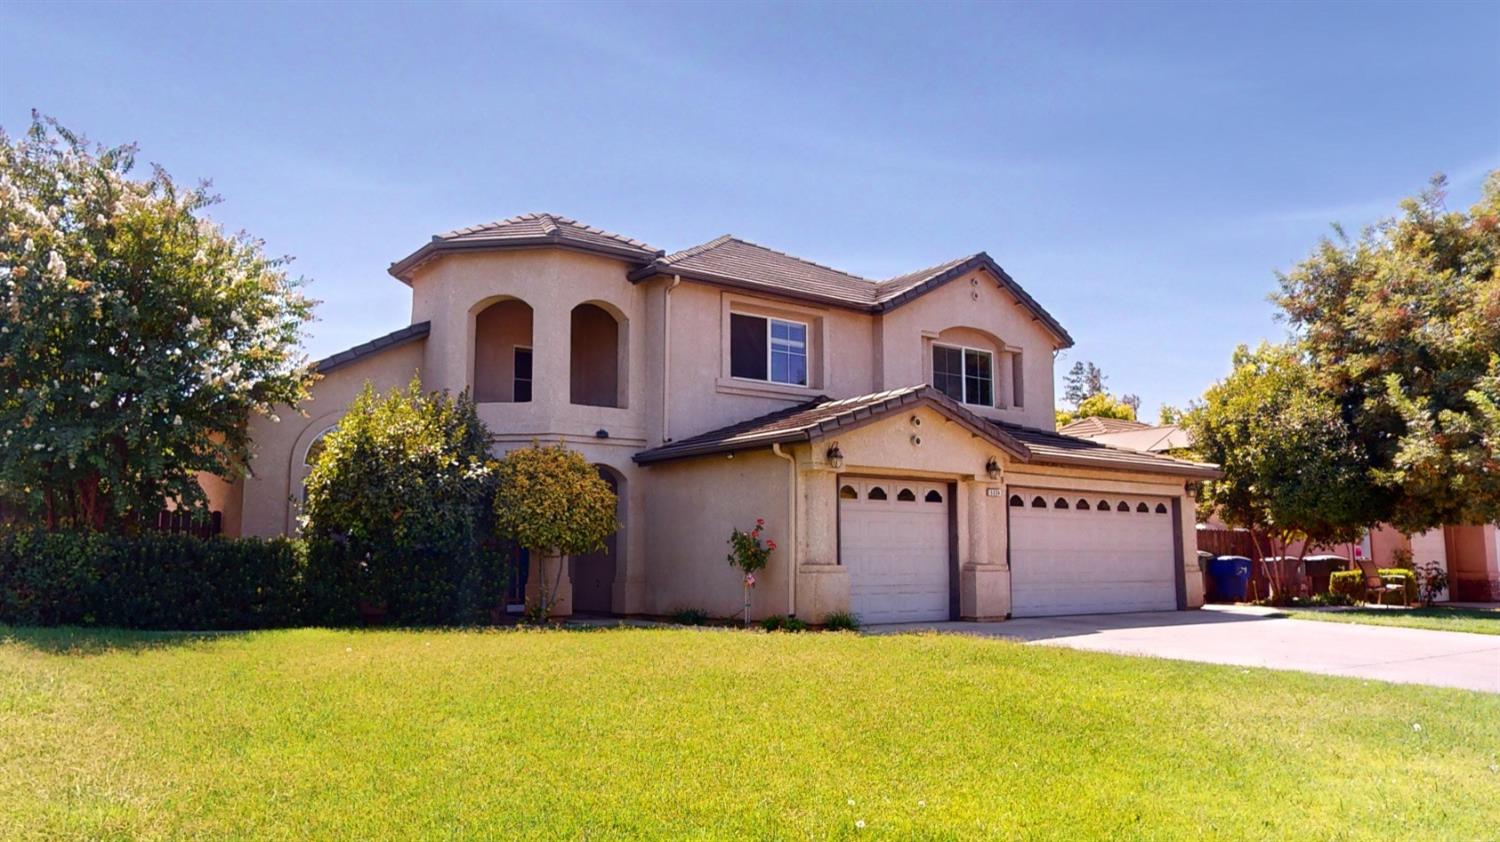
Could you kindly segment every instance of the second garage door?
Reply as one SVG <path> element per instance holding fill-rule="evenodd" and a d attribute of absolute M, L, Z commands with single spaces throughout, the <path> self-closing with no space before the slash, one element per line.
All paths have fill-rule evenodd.
<path fill-rule="evenodd" d="M 1015 617 L 1164 610 L 1176 609 L 1175 553 L 1170 501 L 1162 498 L 1019 489 L 1009 491 L 1012 613 Z"/>
<path fill-rule="evenodd" d="M 851 610 L 866 624 L 940 621 L 950 619 L 950 580 L 948 490 L 945 484 L 894 480 L 844 478 L 840 482 L 840 561 L 847 569 L 850 585 Z"/>

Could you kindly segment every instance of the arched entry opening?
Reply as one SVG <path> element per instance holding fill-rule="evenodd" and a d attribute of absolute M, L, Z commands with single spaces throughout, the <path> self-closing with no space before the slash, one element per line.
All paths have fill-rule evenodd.
<path fill-rule="evenodd" d="M 623 537 L 625 518 L 625 481 L 623 476 L 609 466 L 597 465 L 597 470 L 616 496 L 616 519 L 621 528 L 606 539 L 604 549 L 598 552 L 570 557 L 570 575 L 573 591 L 573 605 L 575 613 L 613 613 L 613 587 L 619 564 L 618 548 L 626 546 Z"/>
<path fill-rule="evenodd" d="M 532 400 L 532 335 L 533 315 L 531 306 L 518 299 L 505 299 L 489 305 L 476 314 L 474 326 L 473 373 L 473 394 L 475 402 L 528 402 Z"/>
<path fill-rule="evenodd" d="M 622 321 L 608 310 L 594 303 L 582 303 L 571 311 L 570 338 L 570 403 L 578 405 L 624 408 L 624 380 L 621 364 L 624 359 Z"/>

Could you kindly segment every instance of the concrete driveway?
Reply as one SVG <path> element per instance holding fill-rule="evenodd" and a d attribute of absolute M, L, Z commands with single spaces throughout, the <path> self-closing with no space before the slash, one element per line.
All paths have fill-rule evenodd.
<path fill-rule="evenodd" d="M 1012 639 L 1032 644 L 1063 646 L 1078 649 L 1212 663 L 1280 669 L 1500 693 L 1500 636 L 1288 619 L 1262 609 L 1212 606 L 1198 611 L 1014 619 L 998 623 L 959 622 L 873 626 L 866 630 L 876 634 L 929 630 Z"/>

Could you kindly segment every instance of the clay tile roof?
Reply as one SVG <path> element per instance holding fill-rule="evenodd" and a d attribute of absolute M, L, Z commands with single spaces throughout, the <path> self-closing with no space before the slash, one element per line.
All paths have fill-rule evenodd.
<path fill-rule="evenodd" d="M 663 257 L 641 271 L 647 274 L 675 273 L 779 293 L 804 293 L 852 305 L 865 306 L 872 302 L 876 284 L 866 279 L 728 235 Z"/>
<path fill-rule="evenodd" d="M 1146 429 L 1151 426 L 1143 422 L 1121 419 L 1094 417 L 1085 417 L 1058 428 L 1058 432 L 1070 436 L 1090 438 L 1098 435 Z"/>
<path fill-rule="evenodd" d="M 639 453 L 634 457 L 637 463 L 646 464 L 696 456 L 733 452 L 769 446 L 776 443 L 813 440 L 918 404 L 928 405 L 1020 459 L 1027 458 L 1027 449 L 1012 438 L 929 386 L 922 384 L 893 390 L 836 400 L 821 395 L 801 404 Z"/>
<path fill-rule="evenodd" d="M 663 274 L 673 274 L 713 283 L 879 313 L 895 308 L 976 268 L 984 268 L 1068 348 L 1074 342 L 1063 326 L 983 251 L 883 281 L 868 279 L 726 235 L 658 259 L 629 273 L 632 282 Z"/>
<path fill-rule="evenodd" d="M 371 355 L 390 348 L 426 338 L 430 332 L 430 322 L 424 321 L 413 324 L 325 358 L 314 364 L 316 372 L 323 374 L 352 363 Z"/>
<path fill-rule="evenodd" d="M 1063 465 L 1176 475 L 1206 479 L 1220 478 L 1223 474 L 1215 465 L 1186 461 L 1165 456 L 1108 446 L 1091 440 L 998 421 L 989 421 L 1026 445 L 1032 456 L 1030 461 L 1034 463 Z"/>
<path fill-rule="evenodd" d="M 523 214 L 499 221 L 457 229 L 434 236 L 431 241 L 407 257 L 392 264 L 389 271 L 396 277 L 409 283 L 412 271 L 441 252 L 465 250 L 545 246 L 550 245 L 624 258 L 634 263 L 645 264 L 661 256 L 664 252 L 638 240 L 590 226 L 567 217 L 544 212 Z"/>

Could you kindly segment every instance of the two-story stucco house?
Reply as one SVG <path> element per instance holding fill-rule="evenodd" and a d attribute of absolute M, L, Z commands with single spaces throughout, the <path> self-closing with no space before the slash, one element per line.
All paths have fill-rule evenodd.
<path fill-rule="evenodd" d="M 308 453 L 367 380 L 382 390 L 405 384 L 418 372 L 427 388 L 471 389 L 498 453 L 534 441 L 566 443 L 594 462 L 618 490 L 620 530 L 609 553 L 569 560 L 562 610 L 658 615 L 689 607 L 732 615 L 741 603 L 741 579 L 725 561 L 729 532 L 763 517 L 778 548 L 755 588 L 754 615 L 789 614 L 816 621 L 834 610 L 851 610 L 873 623 L 1198 607 L 1203 598 L 1195 563 L 1191 482 L 1216 475 L 1212 467 L 1055 434 L 1053 355 L 1073 343 L 1063 326 L 983 252 L 886 280 L 866 279 L 727 236 L 672 253 L 551 214 L 528 214 L 439 235 L 390 268 L 412 291 L 411 326 L 321 361 L 312 399 L 300 410 L 250 422 L 256 451 L 249 479 L 213 491 L 232 533 L 270 535 L 293 532 Z"/>

